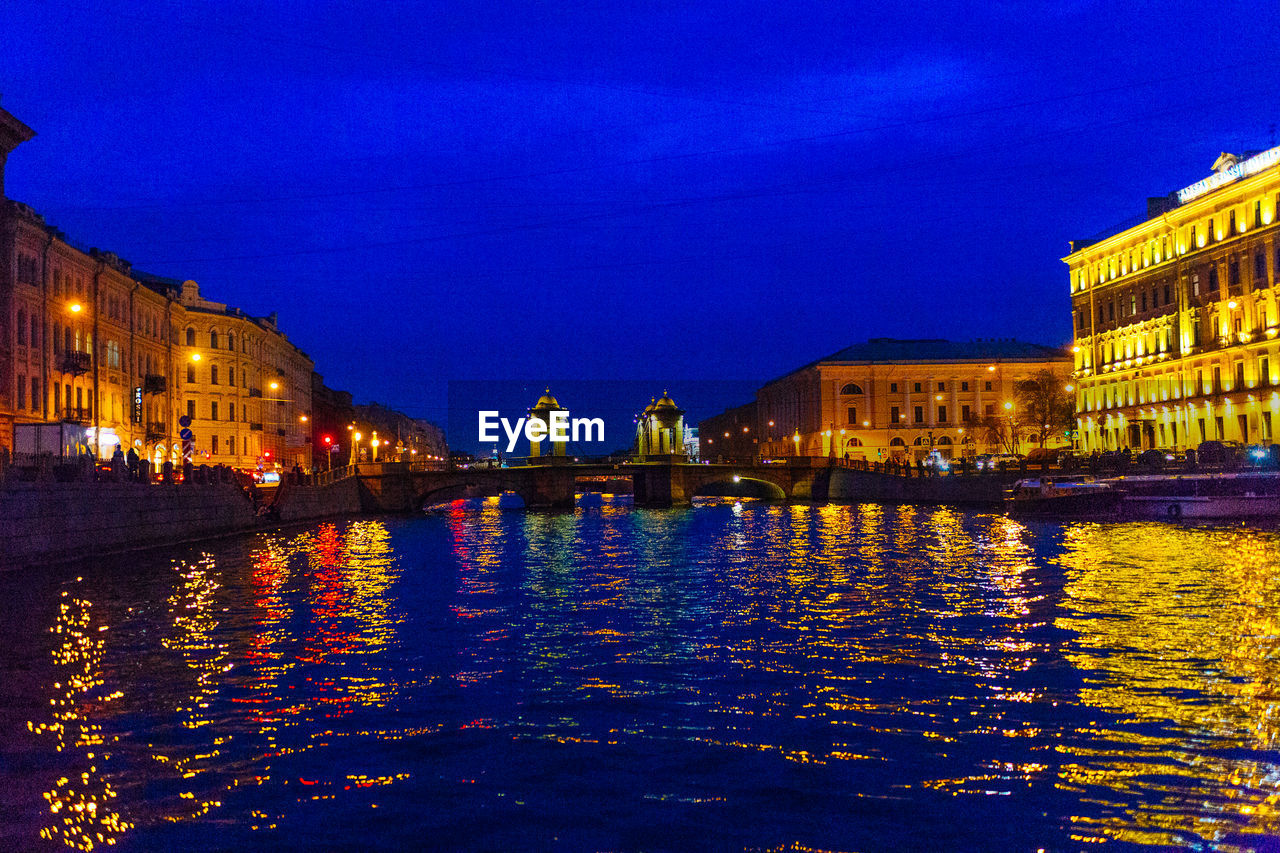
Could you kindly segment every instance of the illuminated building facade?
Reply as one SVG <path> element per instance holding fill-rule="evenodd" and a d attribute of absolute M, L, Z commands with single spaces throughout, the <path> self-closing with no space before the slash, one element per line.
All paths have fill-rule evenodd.
<path fill-rule="evenodd" d="M 995 434 L 1003 426 L 1006 435 L 1020 436 L 1021 448 L 1041 444 L 1040 428 L 1022 422 L 1015 388 L 1045 370 L 1070 383 L 1071 354 L 1051 347 L 1005 339 L 954 342 L 943 340 L 903 340 L 880 338 L 851 346 L 768 383 L 757 392 L 754 430 L 758 456 L 834 457 L 855 460 L 919 459 L 935 449 L 949 458 L 1002 450 Z M 1044 436 L 1045 447 L 1058 447 L 1069 443 L 1061 429 Z"/>
<path fill-rule="evenodd" d="M 236 309 L 203 298 L 195 281 L 186 281 L 178 285 L 180 361 L 182 366 L 177 382 L 181 393 L 180 414 L 190 417 L 198 461 L 207 464 L 223 464 L 238 468 L 312 466 L 311 405 L 313 362 L 278 330 L 275 315 L 254 318 Z"/>
<path fill-rule="evenodd" d="M 755 401 L 730 409 L 699 422 L 697 429 L 699 444 L 699 457 L 702 462 L 714 462 L 718 460 L 747 459 L 760 455 Z"/>
<path fill-rule="evenodd" d="M 1274 287 L 1280 259 L 1280 147 L 1256 155 L 1221 154 L 1208 178 L 1169 196 L 1150 199 L 1146 220 L 1100 238 L 1072 243 L 1067 257 L 1073 313 L 1077 432 L 1083 450 L 1194 448 L 1205 439 L 1271 444 L 1280 400 L 1280 312 Z"/>
<path fill-rule="evenodd" d="M 0 197 L 0 448 L 15 449 L 15 426 L 23 424 L 65 424 L 81 438 L 80 448 L 109 459 L 117 445 L 157 464 L 182 462 L 178 418 L 190 414 L 195 435 L 195 463 L 254 468 L 261 462 L 311 466 L 310 416 L 313 363 L 278 330 L 274 316 L 257 318 L 202 298 L 196 284 L 139 273 L 126 261 L 109 252 L 79 249 L 27 205 Z M 33 132 L 0 108 L 0 161 Z"/>
<path fill-rule="evenodd" d="M 0 446 L 14 448 L 14 427 L 19 424 L 61 423 L 83 428 L 82 446 L 108 458 L 117 446 L 134 447 L 141 456 L 162 455 L 171 449 L 173 389 L 167 379 L 173 372 L 172 322 L 181 310 L 166 293 L 138 280 L 127 262 L 108 252 L 78 250 L 28 206 L 5 200 L 3 214 L 4 251 L 10 273 L 0 283 L 6 306 L 2 336 L 8 354 L 0 368 L 5 399 L 0 417 Z"/>

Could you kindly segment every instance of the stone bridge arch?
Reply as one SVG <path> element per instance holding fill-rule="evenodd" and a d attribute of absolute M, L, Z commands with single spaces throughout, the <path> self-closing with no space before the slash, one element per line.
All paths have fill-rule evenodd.
<path fill-rule="evenodd" d="M 747 474 L 720 472 L 704 478 L 692 485 L 692 491 L 688 494 L 688 498 L 720 496 L 749 497 L 772 501 L 786 501 L 790 496 L 786 488 L 769 478 Z"/>

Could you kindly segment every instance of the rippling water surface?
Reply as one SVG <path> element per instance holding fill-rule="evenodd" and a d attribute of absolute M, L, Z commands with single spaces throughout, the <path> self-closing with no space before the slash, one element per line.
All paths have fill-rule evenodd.
<path fill-rule="evenodd" d="M 1189 846 L 1230 850 L 1268 846 L 1279 831 L 1280 533 L 1243 528 L 1037 523 L 939 508 L 769 505 L 742 502 L 656 512 L 620 505 L 560 514 L 504 512 L 489 503 L 416 519 L 361 519 L 94 564 L 0 577 L 0 849 L 376 848 L 630 850 L 1058 849 Z"/>

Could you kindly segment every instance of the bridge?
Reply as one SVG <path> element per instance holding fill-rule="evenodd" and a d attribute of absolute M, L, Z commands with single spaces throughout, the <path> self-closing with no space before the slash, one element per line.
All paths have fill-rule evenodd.
<path fill-rule="evenodd" d="M 412 511 L 428 505 L 464 498 L 513 493 L 520 496 L 527 508 L 573 508 L 576 494 L 588 482 L 629 479 L 636 506 L 663 507 L 687 504 L 694 496 L 749 492 L 754 496 L 776 500 L 825 500 L 831 469 L 821 460 L 798 460 L 789 464 L 696 464 L 679 462 L 579 463 L 554 461 L 501 468 L 495 467 L 443 468 L 426 463 L 358 463 L 349 472 L 359 479 L 362 505 L 375 511 Z"/>

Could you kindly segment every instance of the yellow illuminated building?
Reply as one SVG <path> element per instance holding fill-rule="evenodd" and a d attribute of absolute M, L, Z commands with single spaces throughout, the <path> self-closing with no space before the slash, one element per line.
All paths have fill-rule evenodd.
<path fill-rule="evenodd" d="M 36 436 L 35 424 L 56 428 L 59 446 L 40 445 L 38 451 L 93 454 L 104 460 L 131 449 L 157 466 L 182 463 L 179 417 L 191 416 L 196 464 L 221 464 L 241 468 L 311 466 L 311 399 L 314 363 L 278 329 L 275 316 L 257 317 L 201 297 L 197 284 L 146 274 L 111 252 L 79 249 L 30 206 L 3 197 L 3 168 L 7 154 L 35 134 L 0 108 L 0 455 L 21 449 L 16 435 Z"/>
<path fill-rule="evenodd" d="M 303 465 L 311 465 L 310 425 L 313 362 L 277 329 L 275 317 L 255 317 L 201 297 L 196 281 L 181 282 L 178 299 L 181 307 L 178 335 L 183 366 L 179 374 L 180 413 L 191 417 L 197 463 L 220 464 L 243 468 Z"/>
<path fill-rule="evenodd" d="M 750 455 L 832 457 L 871 461 L 896 459 L 919 460 L 933 450 L 951 458 L 1040 445 L 1042 427 L 1029 423 L 1017 403 L 1017 387 L 1045 370 L 1069 382 L 1070 356 L 1060 349 L 1008 339 L 966 341 L 878 339 L 856 344 L 774 380 L 757 391 L 753 425 L 743 430 L 752 434 Z M 712 437 L 703 456 L 710 459 L 718 455 L 716 423 L 704 422 L 699 432 Z M 1062 429 L 1044 436 L 1046 447 L 1059 447 L 1068 443 Z M 724 435 L 744 449 L 746 435 Z M 1008 445 L 994 434 L 1003 431 Z"/>
<path fill-rule="evenodd" d="M 1219 155 L 1210 177 L 1166 197 L 1150 199 L 1146 221 L 1093 240 L 1073 241 L 1068 257 L 1073 316 L 1077 425 L 1082 450 L 1195 448 L 1203 440 L 1270 443 L 1280 398 L 1280 348 L 1275 285 L 1280 256 L 1280 147 L 1259 153 Z"/>

